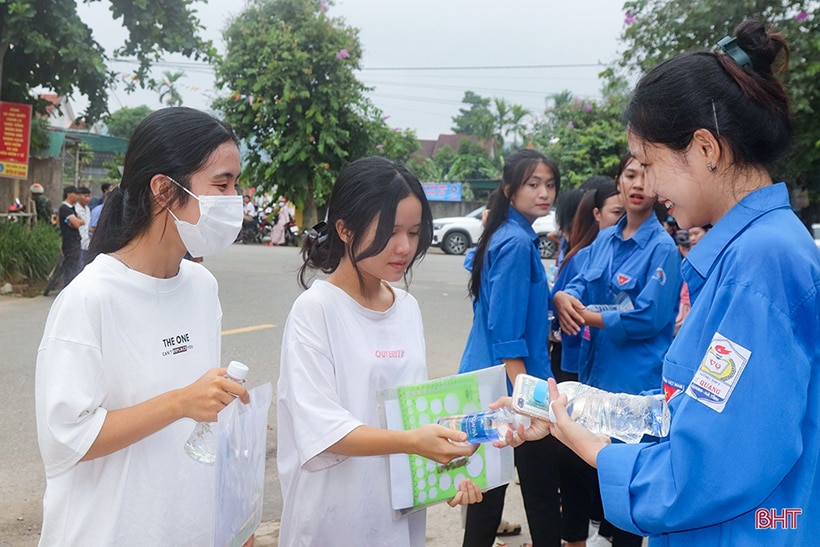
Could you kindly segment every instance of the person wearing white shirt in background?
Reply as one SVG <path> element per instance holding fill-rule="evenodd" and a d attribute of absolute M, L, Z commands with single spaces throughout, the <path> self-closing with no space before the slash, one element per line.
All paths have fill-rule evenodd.
<path fill-rule="evenodd" d="M 89 226 L 91 217 L 91 210 L 89 206 L 92 197 L 90 189 L 86 187 L 78 187 L 78 199 L 75 205 L 75 210 L 78 216 L 83 219 L 83 224 L 79 226 L 81 253 L 81 264 L 84 265 L 87 252 L 89 248 L 90 240 Z"/>

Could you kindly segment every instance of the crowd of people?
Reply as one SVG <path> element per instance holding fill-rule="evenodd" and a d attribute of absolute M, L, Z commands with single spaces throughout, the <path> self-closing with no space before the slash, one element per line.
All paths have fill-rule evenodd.
<path fill-rule="evenodd" d="M 724 50 L 682 54 L 650 70 L 638 83 L 626 109 L 629 147 L 614 178 L 598 177 L 562 195 L 560 165 L 535 149 L 512 152 L 506 159 L 500 184 L 489 203 L 485 229 L 469 264 L 473 320 L 458 373 L 504 365 L 508 394 L 522 372 L 549 381 L 553 421 L 534 419 L 494 446 L 512 445 L 533 546 L 584 546 L 592 519 L 616 547 L 641 544 L 646 536 L 656 545 L 807 545 L 820 535 L 820 398 L 820 253 L 790 207 L 785 183 L 773 183 L 766 167 L 784 155 L 792 139 L 788 102 L 775 70 L 789 51 L 784 38 L 746 20 Z M 86 252 L 88 264 L 54 302 L 38 352 L 35 394 L 39 440 L 47 477 L 41 545 L 206 545 L 213 518 L 208 493 L 215 470 L 189 459 L 181 449 L 194 421 L 211 421 L 236 397 L 247 403 L 247 390 L 227 380 L 219 363 L 221 310 L 216 280 L 205 268 L 182 258 L 218 254 L 234 241 L 248 212 L 236 190 L 240 165 L 238 141 L 229 126 L 204 113 L 181 107 L 154 111 L 135 130 L 126 156 L 122 182 L 109 193 Z M 283 503 L 279 543 L 283 546 L 370 545 L 421 547 L 425 544 L 425 511 L 397 517 L 391 509 L 387 458 L 392 454 L 415 454 L 442 464 L 474 454 L 463 433 L 433 423 L 400 432 L 382 427 L 376 391 L 424 381 L 427 376 L 422 316 L 408 285 L 412 269 L 432 243 L 432 214 L 419 180 L 402 166 L 381 156 L 358 159 L 342 169 L 332 191 L 326 217 L 305 238 L 298 280 L 305 290 L 293 304 L 284 329 L 277 394 L 277 460 Z M 611 393 L 663 393 L 672 415 L 669 436 L 626 445 L 595 434 L 571 418 L 555 380 L 575 380 Z M 466 478 L 449 504 L 467 506 L 463 546 L 492 547 L 502 521 L 505 486 L 483 492 Z M 555 285 L 550 288 L 531 223 L 558 203 L 563 245 Z M 65 253 L 80 260 L 87 203 L 79 190 L 69 188 L 59 214 Z M 168 351 L 168 334 L 185 339 L 186 351 Z M 687 239 L 665 227 L 688 229 Z M 761 244 L 767 249 L 767 261 L 758 260 Z M 672 220 L 657 217 L 658 203 Z M 512 404 L 504 397 L 490 407 Z"/>

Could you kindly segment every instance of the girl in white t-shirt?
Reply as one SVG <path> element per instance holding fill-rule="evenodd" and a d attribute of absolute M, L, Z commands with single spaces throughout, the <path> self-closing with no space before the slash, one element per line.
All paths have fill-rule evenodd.
<path fill-rule="evenodd" d="M 242 223 L 242 202 L 235 189 L 241 168 L 237 139 L 229 126 L 202 112 L 182 107 L 156 111 L 144 119 L 135 130 L 126 155 L 121 184 L 109 195 L 89 251 L 91 263 L 59 295 L 51 308 L 37 356 L 35 396 L 39 444 L 47 475 L 41 545 L 125 546 L 168 545 L 209 545 L 212 526 L 211 492 L 215 468 L 190 459 L 182 447 L 197 421 L 215 421 L 218 412 L 237 397 L 248 403 L 247 390 L 224 377 L 226 369 L 220 367 L 221 310 L 216 281 L 206 269 L 182 258 L 188 250 L 195 257 L 218 253 L 232 243 Z"/>
<path fill-rule="evenodd" d="M 306 289 L 308 270 L 320 270 L 329 275 L 325 280 L 317 280 L 295 301 L 284 330 L 278 393 L 278 467 L 284 502 L 279 544 L 291 546 L 357 545 L 401 547 L 422 547 L 425 542 L 425 511 L 414 513 L 394 521 L 390 500 L 387 454 L 401 453 L 418 454 L 443 464 L 475 450 L 449 442 L 465 440 L 467 435 L 433 424 L 405 432 L 381 429 L 376 396 L 378 390 L 426 380 L 425 346 L 419 305 L 410 294 L 389 284 L 405 279 L 415 261 L 425 253 L 432 240 L 432 215 L 419 180 L 402 167 L 384 158 L 371 157 L 358 160 L 343 169 L 333 189 L 328 208 L 327 221 L 316 226 L 304 246 L 305 261 L 298 278 Z M 481 501 L 481 492 L 471 481 L 463 481 L 451 505 Z"/>

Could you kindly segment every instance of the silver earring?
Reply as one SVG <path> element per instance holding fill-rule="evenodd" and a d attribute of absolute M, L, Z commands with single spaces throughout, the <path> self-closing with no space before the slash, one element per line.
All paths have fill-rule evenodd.
<path fill-rule="evenodd" d="M 710 172 L 714 173 L 717 171 L 717 167 L 712 164 L 713 163 L 709 162 L 708 163 L 707 167 Z"/>

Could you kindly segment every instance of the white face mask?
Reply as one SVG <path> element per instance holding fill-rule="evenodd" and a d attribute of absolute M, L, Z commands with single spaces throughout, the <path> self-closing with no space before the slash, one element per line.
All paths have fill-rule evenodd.
<path fill-rule="evenodd" d="M 169 177 L 168 178 L 193 197 L 198 200 L 200 216 L 196 225 L 179 219 L 168 209 L 173 218 L 181 240 L 189 252 L 194 257 L 213 256 L 227 249 L 235 240 L 242 226 L 243 214 L 243 207 L 242 196 L 238 195 L 222 196 L 197 196 Z"/>

